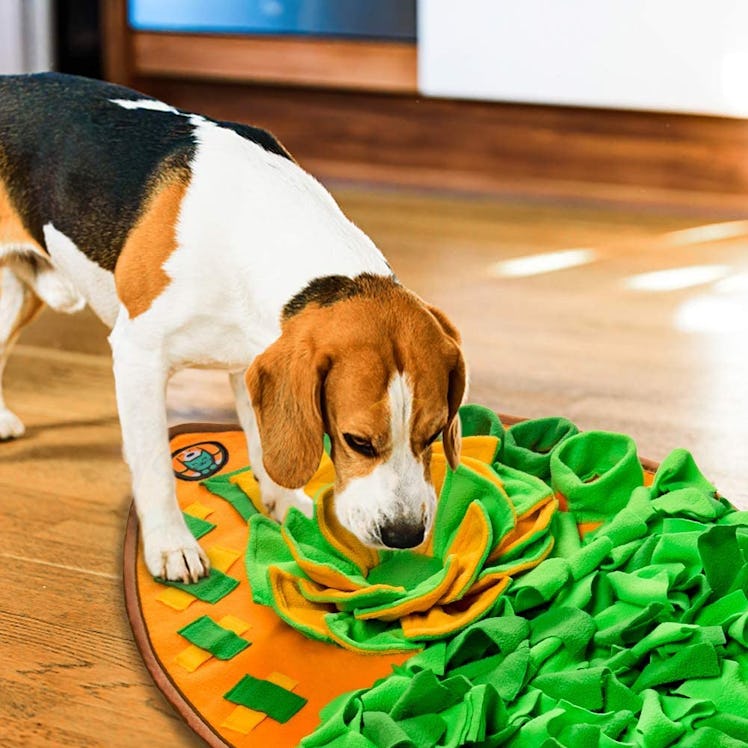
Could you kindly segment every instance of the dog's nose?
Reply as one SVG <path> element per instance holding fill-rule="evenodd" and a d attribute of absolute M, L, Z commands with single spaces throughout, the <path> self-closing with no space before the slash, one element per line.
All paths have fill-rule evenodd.
<path fill-rule="evenodd" d="M 399 522 L 396 522 L 380 527 L 380 534 L 383 544 L 390 548 L 401 549 L 412 548 L 421 544 L 424 538 L 425 528 L 422 523 L 414 524 Z"/>

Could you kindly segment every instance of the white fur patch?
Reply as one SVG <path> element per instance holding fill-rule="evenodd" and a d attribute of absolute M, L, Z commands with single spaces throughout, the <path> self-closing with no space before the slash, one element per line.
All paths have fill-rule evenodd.
<path fill-rule="evenodd" d="M 162 267 L 172 281 L 147 311 L 132 321 L 140 334 L 165 348 L 169 368 L 198 364 L 238 369 L 246 366 L 280 335 L 281 310 L 287 301 L 316 277 L 327 275 L 391 274 L 385 260 L 373 243 L 344 216 L 328 192 L 296 164 L 221 126 L 205 120 L 195 122 L 196 153 L 190 166 L 192 176 L 183 200 L 177 230 L 177 246 Z"/>
<path fill-rule="evenodd" d="M 168 112 L 173 114 L 182 115 L 177 109 L 161 101 L 149 99 L 130 100 L 124 99 L 109 99 L 110 102 L 129 110 L 135 110 L 139 109 L 155 111 Z"/>
<path fill-rule="evenodd" d="M 416 524 L 423 518 L 427 533 L 433 517 L 436 501 L 434 487 L 425 480 L 422 462 L 413 454 L 411 446 L 412 405 L 413 401 L 412 388 L 405 374 L 395 373 L 388 387 L 392 452 L 388 460 L 377 466 L 369 475 L 351 480 L 337 496 L 335 506 L 341 523 L 364 542 L 382 546 L 380 528 L 385 525 L 401 523 Z"/>
<path fill-rule="evenodd" d="M 43 227 L 46 246 L 55 268 L 74 282 L 76 287 L 100 319 L 110 328 L 114 325 L 120 307 L 116 292 L 113 274 L 91 260 L 64 234 L 55 228 L 51 222 Z"/>

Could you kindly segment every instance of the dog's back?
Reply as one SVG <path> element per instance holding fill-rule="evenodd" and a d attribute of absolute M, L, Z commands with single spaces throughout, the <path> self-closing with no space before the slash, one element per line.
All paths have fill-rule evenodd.
<path fill-rule="evenodd" d="M 39 248 L 44 249 L 43 225 L 51 222 L 89 258 L 106 270 L 113 271 L 123 244 L 149 196 L 164 177 L 189 179 L 190 163 L 196 150 L 195 123 L 207 119 L 179 111 L 157 100 L 118 85 L 53 73 L 0 77 L 0 196 L 6 195 L 5 213 L 14 213 Z M 217 122 L 278 155 L 289 156 L 267 131 L 238 124 Z M 0 226 L 0 245 L 4 233 Z"/>

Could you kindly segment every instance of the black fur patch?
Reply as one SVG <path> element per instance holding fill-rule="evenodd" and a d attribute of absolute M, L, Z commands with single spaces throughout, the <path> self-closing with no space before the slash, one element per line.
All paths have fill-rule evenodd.
<path fill-rule="evenodd" d="M 91 259 L 107 270 L 113 270 L 126 237 L 138 218 L 154 182 L 165 172 L 179 171 L 189 178 L 189 168 L 195 152 L 194 127 L 186 116 L 147 109 L 127 109 L 109 100 L 114 99 L 136 100 L 155 99 L 117 85 L 66 75 L 46 73 L 20 76 L 0 76 L 0 173 L 15 207 L 30 234 L 44 248 L 43 227 L 49 221 Z M 216 122 L 269 151 L 290 159 L 286 151 L 270 134 L 258 128 L 232 123 Z"/>
<path fill-rule="evenodd" d="M 363 295 L 370 295 L 377 290 L 397 284 L 395 276 L 381 276 L 365 273 L 352 278 L 340 275 L 322 276 L 313 280 L 301 291 L 293 297 L 283 306 L 282 319 L 286 320 L 312 304 L 323 307 L 329 306 L 337 302 Z"/>

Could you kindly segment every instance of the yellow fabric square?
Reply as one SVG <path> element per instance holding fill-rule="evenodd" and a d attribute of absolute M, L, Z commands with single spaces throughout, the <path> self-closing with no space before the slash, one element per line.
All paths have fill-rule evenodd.
<path fill-rule="evenodd" d="M 201 503 L 196 501 L 183 509 L 184 512 L 200 519 L 204 519 L 213 512 L 213 510 Z"/>
<path fill-rule="evenodd" d="M 240 705 L 234 709 L 222 723 L 221 726 L 243 734 L 247 734 L 263 721 L 267 716 L 263 713 L 248 708 Z"/>
<path fill-rule="evenodd" d="M 299 682 L 289 676 L 276 672 L 272 672 L 267 678 L 267 680 L 284 689 L 291 691 L 293 691 Z"/>
<path fill-rule="evenodd" d="M 191 644 L 175 656 L 175 661 L 186 670 L 189 672 L 193 672 L 205 662 L 212 658 L 211 653 L 195 645 Z M 232 615 L 227 615 L 218 621 L 219 625 L 239 635 L 241 635 L 250 628 L 250 624 Z"/>
<path fill-rule="evenodd" d="M 251 627 L 251 625 L 239 618 L 232 615 L 226 615 L 218 621 L 219 625 L 241 636 L 244 633 Z"/>
<path fill-rule="evenodd" d="M 268 513 L 261 499 L 259 484 L 251 470 L 249 470 L 233 476 L 229 478 L 230 482 L 239 487 L 248 497 L 256 509 L 262 514 L 267 517 Z"/>
<path fill-rule="evenodd" d="M 217 569 L 222 572 L 226 573 L 237 559 L 241 556 L 241 553 L 229 548 L 223 546 L 215 545 L 207 549 L 207 554 L 210 560 L 212 567 Z"/>
<path fill-rule="evenodd" d="M 175 661 L 182 667 L 189 672 L 193 672 L 205 662 L 212 658 L 211 653 L 194 645 L 189 645 L 176 656 Z"/>
<path fill-rule="evenodd" d="M 164 590 L 158 595 L 156 599 L 177 611 L 185 610 L 196 598 L 180 589 L 171 587 Z"/>

